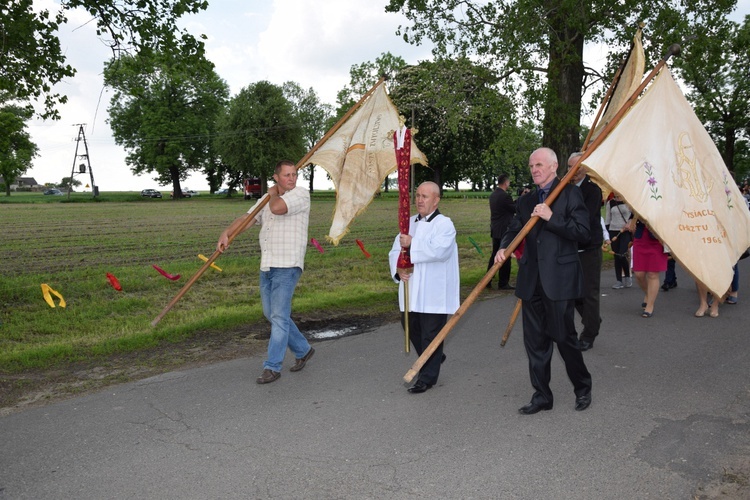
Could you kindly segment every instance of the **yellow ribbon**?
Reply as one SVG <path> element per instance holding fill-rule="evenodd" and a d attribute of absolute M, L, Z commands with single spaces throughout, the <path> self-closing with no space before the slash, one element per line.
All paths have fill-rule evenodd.
<path fill-rule="evenodd" d="M 54 295 L 60 299 L 59 306 L 63 308 L 66 308 L 66 303 L 62 295 L 53 289 L 47 284 L 42 283 L 41 287 L 44 299 L 50 307 L 54 308 L 56 307 L 53 299 L 50 294 Z"/>
<path fill-rule="evenodd" d="M 219 272 L 223 272 L 221 271 L 223 270 L 213 263 L 211 263 L 210 266 L 211 267 L 215 269 Z M 201 254 L 198 254 L 198 257 L 205 262 L 208 262 L 208 258 Z"/>

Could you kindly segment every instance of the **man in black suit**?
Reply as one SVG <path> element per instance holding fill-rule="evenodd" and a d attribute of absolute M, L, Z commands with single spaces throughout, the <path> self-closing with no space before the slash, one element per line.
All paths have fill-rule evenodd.
<path fill-rule="evenodd" d="M 579 244 L 579 257 L 582 265 L 584 286 L 583 297 L 575 301 L 575 308 L 581 316 L 583 329 L 580 335 L 579 346 L 582 352 L 592 348 L 596 337 L 598 336 L 602 320 L 600 314 L 600 284 L 601 278 L 603 233 L 601 223 L 602 191 L 591 179 L 587 174 L 585 167 L 580 166 L 571 180 L 571 184 L 577 185 L 581 190 L 589 214 L 590 238 L 588 242 Z M 577 162 L 582 153 L 578 152 L 570 155 L 567 163 L 570 170 Z"/>
<path fill-rule="evenodd" d="M 567 374 L 574 387 L 576 412 L 590 407 L 592 381 L 578 346 L 574 322 L 574 300 L 582 296 L 583 288 L 582 270 L 578 254 L 578 243 L 588 241 L 590 237 L 588 214 L 580 189 L 570 185 L 565 185 L 550 207 L 543 201 L 560 182 L 556 175 L 558 165 L 556 153 L 548 148 L 539 148 L 531 154 L 528 164 L 537 189 L 521 197 L 517 202 L 516 215 L 501 242 L 501 248 L 496 255 L 496 262 L 504 262 L 506 248 L 532 217 L 540 218 L 526 237 L 524 251 L 520 261 L 515 295 L 522 300 L 524 343 L 528 358 L 531 383 L 535 390 L 530 403 L 519 409 L 520 414 L 528 415 L 553 408 L 553 397 L 550 387 L 553 342 L 557 344 L 559 352 L 565 363 Z"/>
<path fill-rule="evenodd" d="M 500 247 L 500 242 L 510 223 L 515 213 L 515 203 L 508 191 L 510 186 L 510 180 L 508 175 L 504 173 L 499 175 L 497 187 L 490 196 L 489 201 L 491 216 L 491 234 L 493 246 L 492 253 L 488 265 L 488 272 L 495 262 L 495 257 Z M 511 261 L 507 260 L 500 268 L 498 272 L 498 290 L 509 290 L 514 288 L 509 283 L 511 268 Z M 491 289 L 492 279 L 486 286 Z"/>

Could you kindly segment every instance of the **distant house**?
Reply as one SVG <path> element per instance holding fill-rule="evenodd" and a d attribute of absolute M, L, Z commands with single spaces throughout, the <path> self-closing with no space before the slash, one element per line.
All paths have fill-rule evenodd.
<path fill-rule="evenodd" d="M 14 184 L 13 183 L 10 187 L 11 190 L 25 189 L 36 190 L 40 190 L 45 187 L 41 185 L 32 177 L 19 177 Z M 0 184 L 5 184 L 3 177 L 0 176 Z"/>

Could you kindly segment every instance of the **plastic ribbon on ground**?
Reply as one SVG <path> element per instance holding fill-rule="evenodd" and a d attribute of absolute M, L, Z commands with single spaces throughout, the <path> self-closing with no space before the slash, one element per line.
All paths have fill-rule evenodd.
<path fill-rule="evenodd" d="M 468 239 L 472 245 L 473 245 L 480 255 L 483 255 L 483 252 L 479 246 L 473 238 L 469 237 L 468 238 Z"/>
<path fill-rule="evenodd" d="M 358 239 L 355 239 L 356 243 L 359 247 L 366 258 L 370 258 L 371 256 L 372 255 L 368 252 L 366 250 L 362 241 Z"/>
<path fill-rule="evenodd" d="M 119 282 L 115 276 L 110 273 L 106 273 L 106 276 L 108 279 L 113 288 L 118 291 L 122 291 L 122 288 Z"/>
<path fill-rule="evenodd" d="M 221 271 L 223 270 L 213 263 L 211 263 L 210 266 L 219 272 L 223 272 Z M 206 257 L 202 254 L 198 254 L 198 258 L 199 258 L 205 262 L 208 262 L 208 258 Z"/>
<path fill-rule="evenodd" d="M 320 253 L 324 253 L 324 251 L 320 244 L 319 243 L 315 238 L 311 238 L 310 241 L 310 242 Z"/>
<path fill-rule="evenodd" d="M 51 294 L 56 296 L 59 300 L 59 307 L 66 308 L 66 303 L 62 295 L 53 289 L 47 284 L 43 283 L 41 287 L 44 299 L 50 307 L 55 308 L 56 306 L 52 297 L 51 298 Z"/>
<path fill-rule="evenodd" d="M 179 280 L 181 276 L 180 274 L 174 275 L 172 275 L 168 273 L 158 266 L 154 264 L 154 265 L 151 266 L 156 270 L 162 275 L 166 278 L 174 281 Z"/>

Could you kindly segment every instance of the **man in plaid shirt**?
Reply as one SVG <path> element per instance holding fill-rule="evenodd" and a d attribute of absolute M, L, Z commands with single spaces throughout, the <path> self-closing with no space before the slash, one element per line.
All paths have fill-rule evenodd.
<path fill-rule="evenodd" d="M 274 176 L 275 185 L 266 192 L 269 199 L 265 206 L 245 228 L 256 224 L 260 226 L 259 241 L 261 249 L 260 280 L 260 291 L 264 315 L 271 324 L 271 334 L 268 346 L 268 354 L 262 374 L 255 380 L 260 385 L 278 380 L 287 347 L 294 353 L 296 360 L 290 371 L 300 371 L 315 352 L 291 318 L 291 304 L 294 290 L 303 270 L 306 250 L 310 207 L 310 194 L 305 188 L 297 187 L 297 169 L 294 163 L 284 160 L 276 165 Z M 222 252 L 229 246 L 229 237 L 239 229 L 256 206 L 238 218 L 223 231 L 217 244 L 217 250 Z"/>

